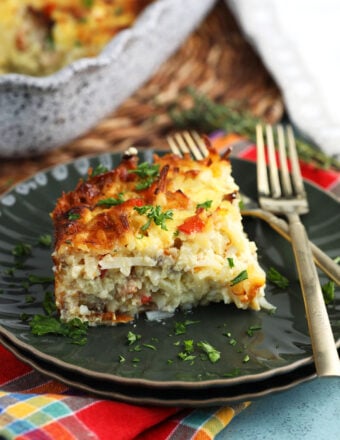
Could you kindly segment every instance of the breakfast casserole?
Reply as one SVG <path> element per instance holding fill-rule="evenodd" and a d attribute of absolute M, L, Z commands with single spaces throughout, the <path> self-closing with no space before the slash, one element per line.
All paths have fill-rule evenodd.
<path fill-rule="evenodd" d="M 55 0 L 51 1 L 41 0 L 0 0 L 0 73 L 21 73 L 36 76 L 41 76 L 51 74 L 78 58 L 96 56 L 115 34 L 121 30 L 131 26 L 140 12 L 151 0 Z"/>
<path fill-rule="evenodd" d="M 175 312 L 177 308 L 188 309 L 198 305 L 206 305 L 212 302 L 233 303 L 239 308 L 258 310 L 266 305 L 264 294 L 265 274 L 258 262 L 255 243 L 249 240 L 243 229 L 238 188 L 231 174 L 231 163 L 228 157 L 221 157 L 210 147 L 208 157 L 199 161 L 194 160 L 188 155 L 181 157 L 171 154 L 155 155 L 152 163 L 140 161 L 134 149 L 127 151 L 122 157 L 121 163 L 114 170 L 90 169 L 86 180 L 81 180 L 73 191 L 64 194 L 60 197 L 52 214 L 55 230 L 55 249 L 53 255 L 54 263 L 56 304 L 62 320 L 67 321 L 77 317 L 91 325 L 104 324 L 112 325 L 133 320 L 139 313 L 147 311 Z"/>

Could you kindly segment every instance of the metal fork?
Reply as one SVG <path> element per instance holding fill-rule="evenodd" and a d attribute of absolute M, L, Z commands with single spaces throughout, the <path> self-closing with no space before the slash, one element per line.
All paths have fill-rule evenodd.
<path fill-rule="evenodd" d="M 210 153 L 202 137 L 195 131 L 185 131 L 183 132 L 179 132 L 174 135 L 167 138 L 168 143 L 172 152 L 179 156 L 183 156 L 183 154 L 188 153 L 196 160 L 202 160 Z M 243 216 L 250 216 L 259 218 L 267 223 L 277 232 L 287 240 L 291 242 L 291 239 L 287 222 L 282 218 L 280 218 L 268 211 L 259 208 L 257 203 L 244 195 L 242 195 L 243 204 L 242 211 Z M 338 285 L 340 285 L 340 266 L 335 263 L 331 258 L 313 243 L 310 243 L 312 250 L 314 259 L 319 268 L 326 274 Z"/>
<path fill-rule="evenodd" d="M 321 376 L 340 376 L 340 363 L 317 272 L 314 264 L 310 245 L 305 228 L 300 220 L 300 215 L 307 213 L 309 209 L 297 155 L 293 131 L 291 127 L 287 125 L 286 130 L 280 124 L 277 128 L 279 166 L 276 156 L 274 142 L 273 128 L 269 124 L 265 127 L 269 166 L 267 171 L 265 152 L 265 140 L 262 126 L 258 125 L 256 129 L 257 151 L 257 183 L 260 207 L 273 213 L 285 215 L 289 224 L 289 230 L 300 281 L 305 307 L 317 374 Z M 288 151 L 291 167 L 291 174 L 288 169 L 286 149 Z"/>

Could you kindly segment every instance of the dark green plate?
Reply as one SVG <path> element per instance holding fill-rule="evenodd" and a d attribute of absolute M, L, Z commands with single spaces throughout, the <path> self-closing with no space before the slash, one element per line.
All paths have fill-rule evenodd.
<path fill-rule="evenodd" d="M 149 322 L 141 315 L 133 324 L 89 329 L 88 342 L 85 346 L 74 345 L 66 338 L 50 335 L 39 338 L 31 334 L 29 326 L 22 320 L 22 316 L 42 313 L 42 303 L 46 290 L 52 291 L 52 285 L 35 284 L 25 288 L 29 275 L 44 277 L 52 276 L 51 250 L 37 245 L 38 237 L 44 233 L 51 233 L 51 223 L 48 215 L 62 191 L 73 189 L 80 177 L 84 177 L 89 166 L 95 166 L 100 163 L 112 168 L 119 160 L 119 155 L 105 155 L 95 158 L 83 158 L 38 174 L 7 193 L 0 201 L 0 332 L 13 346 L 31 353 L 34 357 L 71 373 L 78 373 L 90 379 L 107 381 L 118 386 L 195 391 L 209 388 L 228 387 L 246 383 L 250 386 L 278 375 L 286 375 L 295 370 L 312 364 L 311 348 L 302 299 L 290 245 L 261 221 L 256 219 L 245 219 L 245 227 L 250 237 L 256 241 L 262 266 L 267 269 L 272 265 L 290 280 L 289 289 L 281 290 L 268 284 L 266 296 L 277 309 L 276 313 L 241 311 L 230 305 L 216 304 L 197 308 L 189 313 L 179 312 L 173 317 L 160 322 Z M 306 185 L 311 207 L 310 213 L 303 218 L 311 239 L 332 257 L 340 255 L 340 216 L 339 203 L 324 192 L 311 185 Z M 256 198 L 256 180 L 254 163 L 233 159 L 233 174 L 241 189 L 248 197 Z M 195 349 L 196 358 L 192 361 L 183 361 L 177 356 L 183 349 L 183 342 L 191 338 L 194 342 L 207 341 L 222 353 L 220 360 L 215 363 L 210 362 L 199 349 Z M 340 346 L 340 296 L 337 290 L 335 302 L 328 306 L 329 315 L 336 340 Z M 14 268 L 16 262 L 12 252 L 17 243 L 29 243 L 32 247 L 32 255 L 27 257 L 21 267 Z M 127 335 L 129 330 L 141 336 L 139 350 L 127 344 Z M 186 327 L 186 333 L 179 335 L 175 333 L 176 322 L 198 321 Z M 144 152 L 142 160 L 151 159 L 151 152 Z M 321 274 L 321 284 L 328 280 Z M 249 335 L 248 329 L 257 328 Z"/>

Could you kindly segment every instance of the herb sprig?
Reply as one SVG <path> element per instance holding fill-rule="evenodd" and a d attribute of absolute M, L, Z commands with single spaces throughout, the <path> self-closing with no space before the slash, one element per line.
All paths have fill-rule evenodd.
<path fill-rule="evenodd" d="M 137 168 L 133 170 L 129 170 L 129 174 L 130 173 L 136 174 L 139 178 L 140 182 L 136 184 L 135 188 L 138 190 L 143 190 L 149 188 L 152 184 L 159 176 L 159 168 L 160 168 L 159 164 L 152 164 L 148 162 L 145 162 L 138 164 Z"/>
<path fill-rule="evenodd" d="M 167 220 L 171 220 L 173 217 L 173 210 L 162 211 L 161 206 L 157 205 L 156 206 L 150 205 L 145 205 L 140 207 L 135 206 L 134 209 L 141 215 L 146 215 L 148 221 L 140 228 L 144 233 L 150 226 L 152 221 L 158 226 L 159 226 L 164 230 L 168 230 L 165 223 Z"/>
<path fill-rule="evenodd" d="M 263 122 L 248 111 L 244 109 L 243 103 L 233 102 L 222 104 L 217 103 L 211 100 L 207 96 L 198 93 L 195 89 L 189 87 L 186 93 L 191 96 L 193 103 L 191 108 L 181 108 L 179 104 L 176 104 L 170 109 L 169 114 L 177 128 L 182 129 L 186 129 L 191 128 L 206 133 L 212 132 L 216 130 L 224 130 L 230 133 L 236 133 L 249 139 L 255 142 L 255 128 L 257 124 Z M 296 144 L 299 156 L 304 162 L 313 163 L 324 168 L 333 168 L 340 171 L 340 160 L 335 157 L 330 157 L 322 152 L 320 149 L 304 140 L 300 137 L 296 135 Z"/>

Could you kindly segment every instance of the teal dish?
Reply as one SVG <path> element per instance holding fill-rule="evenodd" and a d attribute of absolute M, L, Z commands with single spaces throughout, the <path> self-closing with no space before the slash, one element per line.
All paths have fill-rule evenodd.
<path fill-rule="evenodd" d="M 0 336 L 14 350 L 20 351 L 24 358 L 45 365 L 54 366 L 61 376 L 79 377 L 79 383 L 92 382 L 112 390 L 123 388 L 123 395 L 128 396 L 136 388 L 155 394 L 158 400 L 162 400 L 163 391 L 172 392 L 177 399 L 185 392 L 192 396 L 208 390 L 223 397 L 236 398 L 242 386 L 247 386 L 247 393 L 255 392 L 262 383 L 268 391 L 268 383 L 285 379 L 287 384 L 296 382 L 296 372 L 299 381 L 312 377 L 315 373 L 303 302 L 290 244 L 259 219 L 244 218 L 246 233 L 257 243 L 260 262 L 266 271 L 272 266 L 289 279 L 289 288 L 282 290 L 268 283 L 266 294 L 268 301 L 277 308 L 275 313 L 237 310 L 233 305 L 215 304 L 194 309 L 189 312 L 178 311 L 174 316 L 160 321 L 149 321 L 141 315 L 133 323 L 111 327 L 89 328 L 87 345 L 73 345 L 68 338 L 51 335 L 38 337 L 33 335 L 23 317 L 44 313 L 42 305 L 46 291 L 53 291 L 52 283 L 26 285 L 30 275 L 37 277 L 52 277 L 51 249 L 38 244 L 39 235 L 53 233 L 49 214 L 61 192 L 73 189 L 79 179 L 85 177 L 89 166 L 95 167 L 100 163 L 110 169 L 120 161 L 120 154 L 107 154 L 92 158 L 82 158 L 40 173 L 15 187 L 0 199 Z M 311 239 L 332 258 L 340 254 L 340 213 L 338 201 L 313 185 L 306 184 L 311 210 L 303 219 Z M 233 174 L 243 194 L 256 200 L 256 172 L 254 164 L 240 159 L 232 159 Z M 199 349 L 195 349 L 195 359 L 184 361 L 178 357 L 186 340 L 197 342 L 206 341 L 221 353 L 220 361 L 213 363 Z M 337 346 L 340 347 L 340 294 L 337 288 L 335 301 L 327 306 Z M 32 253 L 24 257 L 19 265 L 12 251 L 19 242 L 31 245 Z M 128 345 L 128 331 L 141 335 L 138 344 Z M 176 323 L 195 322 L 185 326 L 185 333 L 178 335 Z M 141 153 L 141 160 L 152 160 L 152 152 L 147 150 Z M 322 285 L 329 280 L 320 272 L 320 278 Z"/>

